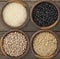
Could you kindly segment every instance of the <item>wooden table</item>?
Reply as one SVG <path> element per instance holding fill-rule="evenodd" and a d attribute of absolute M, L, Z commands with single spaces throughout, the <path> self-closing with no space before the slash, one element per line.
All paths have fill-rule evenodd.
<path fill-rule="evenodd" d="M 3 22 L 1 18 L 1 11 L 2 11 L 2 9 L 7 2 L 7 0 L 0 0 L 0 39 L 4 33 L 6 33 L 7 31 L 11 30 L 11 28 L 5 25 Z M 28 35 L 29 39 L 30 39 L 33 34 L 37 31 L 39 30 L 41 30 L 35 26 L 31 21 L 31 20 L 29 19 L 30 20 L 29 22 L 28 25 L 25 26 L 24 28 L 22 28 L 22 29 L 18 28 L 20 30 L 24 31 Z M 50 30 L 54 31 L 58 37 L 60 38 L 60 22 L 56 26 L 51 29 Z M 25 57 L 21 59 L 38 59 L 33 55 L 33 53 L 31 52 L 31 48 L 28 53 Z M 31 9 L 32 5 L 34 5 L 34 3 L 35 3 L 40 0 L 24 0 L 28 4 L 28 8 Z M 6 56 L 4 56 L 0 50 L 0 59 L 13 59 L 13 58 L 8 58 Z M 59 4 L 60 5 L 60 0 L 53 0 L 58 6 L 60 8 Z M 60 59 L 60 52 L 57 54 L 57 56 L 54 57 L 53 59 Z M 52 0 L 51 1 L 52 1 Z"/>

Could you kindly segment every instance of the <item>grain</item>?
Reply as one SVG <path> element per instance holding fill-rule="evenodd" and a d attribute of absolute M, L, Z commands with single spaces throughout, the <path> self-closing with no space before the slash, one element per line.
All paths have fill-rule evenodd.
<path fill-rule="evenodd" d="M 22 4 L 18 3 L 10 3 L 8 4 L 7 4 L 3 10 L 2 14 L 4 22 L 8 25 L 13 27 L 17 27 L 21 26 L 26 22 L 27 18 L 27 10 L 26 9 Z"/>
<path fill-rule="evenodd" d="M 21 34 L 23 33 L 16 32 L 12 32 L 10 33 L 4 38 L 4 42 L 3 46 L 6 53 L 7 54 L 12 57 L 17 57 L 23 55 L 25 53 L 27 46 L 27 40 L 25 36 L 26 35 Z"/>
<path fill-rule="evenodd" d="M 48 32 L 42 32 L 38 34 L 37 34 L 34 39 L 33 42 L 33 48 L 36 53 L 41 56 L 46 57 L 51 56 L 54 52 L 55 54 L 55 52 L 57 48 L 57 39 L 56 38 L 52 33 Z"/>

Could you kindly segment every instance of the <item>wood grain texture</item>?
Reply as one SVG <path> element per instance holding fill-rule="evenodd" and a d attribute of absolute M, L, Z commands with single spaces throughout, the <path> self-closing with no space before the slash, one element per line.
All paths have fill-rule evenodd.
<path fill-rule="evenodd" d="M 2 8 L 6 5 L 4 4 L 7 4 L 7 0 L 0 0 L 0 39 L 3 35 L 3 34 L 12 29 L 5 24 L 4 23 L 2 20 L 1 15 Z M 30 40 L 31 38 L 31 37 L 36 31 L 41 30 L 35 26 L 31 21 L 31 19 L 28 20 L 30 20 L 28 24 L 23 28 L 21 30 L 25 32 L 29 38 Z M 60 20 L 59 22 L 56 26 L 51 29 L 50 30 L 54 31 L 59 38 L 60 40 Z M 29 10 L 30 11 L 31 7 L 38 1 L 40 0 L 23 0 L 28 4 Z M 23 58 L 21 59 L 38 59 L 32 54 L 31 49 L 30 49 L 27 55 Z M 14 58 L 9 58 L 3 55 L 0 49 L 0 59 L 12 59 Z M 57 0 L 53 0 L 58 6 L 60 9 L 60 1 L 59 3 L 60 0 L 59 1 Z M 52 58 L 55 59 L 60 59 L 60 52 L 59 52 L 56 57 Z M 19 30 L 21 29 L 19 28 L 18 28 Z M 30 14 L 30 12 L 28 13 Z"/>

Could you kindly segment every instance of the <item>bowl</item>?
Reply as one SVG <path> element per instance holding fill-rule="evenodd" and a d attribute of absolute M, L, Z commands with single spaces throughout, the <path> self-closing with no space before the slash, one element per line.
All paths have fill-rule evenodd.
<path fill-rule="evenodd" d="M 35 24 L 34 25 L 40 29 L 44 29 L 42 30 L 46 29 L 49 29 L 53 27 L 57 24 L 59 20 L 59 15 L 60 17 L 59 12 L 59 10 L 58 5 L 53 2 L 54 1 L 43 0 L 41 1 L 39 1 L 35 3 L 31 9 L 30 14 L 31 21 Z M 36 21 L 35 23 L 36 19 L 35 20 L 35 22 L 32 16 L 33 10 L 38 4 L 46 3 L 44 2 L 52 4 L 55 8 L 56 7 L 58 13 L 56 21 L 54 23 L 47 26 L 43 25 L 45 26 L 41 26 L 37 25 L 38 23 L 36 25 Z M 46 12 L 46 11 L 45 10 L 45 12 Z M 39 17 L 40 17 L 40 16 L 39 15 Z M 44 22 L 44 19 L 43 20 Z M 39 21 L 37 21 L 37 22 L 38 22 Z M 46 24 L 46 23 L 45 22 L 45 24 Z M 41 23 L 41 25 L 42 25 L 42 24 Z"/>
<path fill-rule="evenodd" d="M 19 28 L 21 29 L 22 28 L 26 25 L 27 25 L 27 24 L 29 20 L 29 11 L 28 4 L 20 0 L 21 1 L 17 0 L 11 0 L 7 1 L 7 4 L 3 6 L 5 7 L 2 8 L 1 16 L 2 20 L 4 23 L 6 25 L 11 28 L 15 29 L 16 27 L 16 29 Z M 12 4 L 10 3 L 16 3 L 20 4 L 26 8 L 27 14 L 27 18 L 23 24 L 19 26 L 13 27 L 15 26 L 11 26 L 4 21 L 3 12 L 5 8 L 8 4 Z"/>
<path fill-rule="evenodd" d="M 33 35 L 31 39 L 31 46 L 30 44 L 32 52 L 37 58 L 46 59 L 50 59 L 54 57 L 58 54 L 60 48 L 59 44 L 60 44 L 59 38 L 57 37 L 55 33 L 49 30 L 40 30 L 38 31 L 34 34 Z M 34 39 L 36 36 L 37 35 L 40 33 L 42 33 L 43 32 L 48 32 L 52 34 L 56 37 L 57 43 L 57 47 L 54 53 L 48 56 L 42 56 L 40 55 L 34 50 L 33 45 Z M 42 35 L 42 37 L 43 37 L 43 36 Z"/>
<path fill-rule="evenodd" d="M 5 33 L 2 37 L 0 42 L 1 46 L 0 44 L 1 48 L 1 50 L 4 56 L 6 56 L 10 58 L 22 58 L 28 53 L 29 49 L 29 40 L 26 34 L 23 32 L 19 30 L 10 30 L 10 31 Z M 18 32 L 22 34 L 26 37 L 27 42 L 27 46 L 23 54 L 19 56 L 16 56 L 18 57 L 8 55 L 6 51 L 5 53 L 5 50 L 3 46 L 4 42 L 4 38 L 10 33 L 14 33 L 12 32 Z"/>

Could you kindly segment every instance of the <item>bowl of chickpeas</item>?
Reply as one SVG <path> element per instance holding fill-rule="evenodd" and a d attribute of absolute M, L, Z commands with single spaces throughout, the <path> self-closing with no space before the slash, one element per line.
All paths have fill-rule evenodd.
<path fill-rule="evenodd" d="M 29 49 L 29 40 L 25 33 L 19 30 L 12 30 L 10 31 L 6 33 L 5 32 L 5 36 L 4 34 L 3 37 L 1 39 L 1 50 L 4 55 L 8 57 L 19 58 L 21 58 L 26 55 Z"/>

